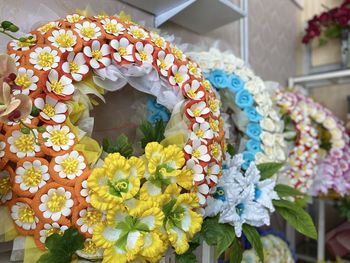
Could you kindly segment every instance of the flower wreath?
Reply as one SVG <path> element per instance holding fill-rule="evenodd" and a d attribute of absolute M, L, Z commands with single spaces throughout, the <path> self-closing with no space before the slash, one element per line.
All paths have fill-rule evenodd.
<path fill-rule="evenodd" d="M 234 111 L 233 119 L 238 127 L 244 134 L 244 138 L 240 141 L 239 152 L 243 152 L 243 157 L 245 161 L 242 168 L 247 169 L 251 161 L 255 161 L 257 164 L 269 162 L 282 162 L 286 160 L 284 138 L 282 133 L 283 129 L 283 124 L 282 120 L 274 106 L 270 96 L 262 80 L 258 77 L 245 65 L 244 61 L 228 53 L 223 53 L 216 49 L 212 48 L 207 52 L 192 52 L 188 53 L 202 68 L 211 84 L 219 91 L 228 90 L 222 93 L 222 102 L 224 107 L 224 111 Z M 224 134 L 229 134 L 229 131 Z"/>
<path fill-rule="evenodd" d="M 8 114 L 1 111 L 0 159 L 1 169 L 1 202 L 8 206 L 18 232 L 24 235 L 34 235 L 36 245 L 43 250 L 46 238 L 53 233 L 62 233 L 72 225 L 86 237 L 85 247 L 79 254 L 89 258 L 103 255 L 106 263 L 116 256 L 121 263 L 137 259 L 154 261 L 160 258 L 171 242 L 177 253 L 184 253 L 188 248 L 188 240 L 200 230 L 202 217 L 193 210 L 206 204 L 206 198 L 221 174 L 220 168 L 223 159 L 224 135 L 218 100 L 208 81 L 203 78 L 200 68 L 190 60 L 175 46 L 156 33 L 139 26 L 123 16 L 98 16 L 90 17 L 74 14 L 59 20 L 45 24 L 23 38 L 14 40 L 8 44 L 8 52 L 19 70 L 4 73 L 4 89 L 0 99 L 6 103 L 11 103 L 19 96 L 28 95 L 33 103 L 32 113 L 25 118 L 14 102 L 14 110 Z M 145 145 L 145 156 L 126 158 L 118 153 L 108 154 L 101 166 L 91 169 L 99 156 L 91 152 L 91 145 L 96 145 L 82 125 L 82 119 L 91 108 L 93 100 L 87 95 L 91 93 L 101 97 L 102 90 L 91 85 L 92 72 L 94 82 L 110 91 L 113 82 L 120 88 L 128 82 L 137 89 L 157 96 L 157 101 L 173 112 L 169 122 L 172 129 L 165 134 L 164 146 L 156 141 Z M 180 124 L 185 125 L 180 135 L 175 136 L 173 131 Z"/>

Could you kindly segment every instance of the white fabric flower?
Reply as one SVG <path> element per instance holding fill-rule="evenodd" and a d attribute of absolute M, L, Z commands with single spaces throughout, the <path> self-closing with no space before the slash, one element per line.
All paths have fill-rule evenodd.
<path fill-rule="evenodd" d="M 13 50 L 18 51 L 27 51 L 33 46 L 34 46 L 37 40 L 37 36 L 34 34 L 27 34 L 23 37 L 29 38 L 27 37 L 31 37 L 32 38 L 31 41 L 26 41 L 12 40 L 9 44 L 9 45 Z"/>
<path fill-rule="evenodd" d="M 199 80 L 194 80 L 190 83 L 186 83 L 184 86 L 184 90 L 188 97 L 194 100 L 201 100 L 204 96 L 205 94 L 203 90 L 199 88 L 201 87 Z"/>
<path fill-rule="evenodd" d="M 78 151 L 72 151 L 72 152 L 65 154 L 64 155 L 55 157 L 55 160 L 54 171 L 57 172 L 60 178 L 67 178 L 71 180 L 72 180 L 81 175 L 86 167 L 85 161 L 84 157 L 77 152 Z"/>
<path fill-rule="evenodd" d="M 93 22 L 85 21 L 81 24 L 79 23 L 75 24 L 75 30 L 79 35 L 79 36 L 83 38 L 84 41 L 87 41 L 97 39 L 102 36 L 101 32 L 101 28 L 94 23 Z"/>
<path fill-rule="evenodd" d="M 190 139 L 193 140 L 199 139 L 200 140 L 206 144 L 207 144 L 208 140 L 214 139 L 213 138 L 213 131 L 212 131 L 208 122 L 204 122 L 202 123 L 194 123 L 192 127 L 192 131 L 190 135 Z"/>
<path fill-rule="evenodd" d="M 19 63 L 20 57 L 21 56 L 19 56 L 14 53 L 12 54 L 10 54 L 10 56 L 13 60 L 17 68 L 18 67 L 20 66 L 20 61 Z"/>
<path fill-rule="evenodd" d="M 204 168 L 206 173 L 206 179 L 209 185 L 212 181 L 213 182 L 216 184 L 218 183 L 218 179 L 221 172 L 220 166 L 216 163 L 214 162 L 209 164 Z"/>
<path fill-rule="evenodd" d="M 150 33 L 151 39 L 151 41 L 158 47 L 162 49 L 165 49 L 167 45 L 167 43 L 163 37 L 162 37 L 158 34 L 154 32 L 152 32 Z"/>
<path fill-rule="evenodd" d="M 206 204 L 207 195 L 209 194 L 209 190 L 210 190 L 208 185 L 206 183 L 202 183 L 204 184 L 201 184 L 196 187 L 198 199 L 199 199 L 199 204 L 202 206 Z"/>
<path fill-rule="evenodd" d="M 30 58 L 29 61 L 36 69 L 46 71 L 55 68 L 57 68 L 60 61 L 60 57 L 57 50 L 55 50 L 47 46 L 45 47 L 38 47 L 32 52 L 29 55 Z"/>
<path fill-rule="evenodd" d="M 43 227 L 39 232 L 40 237 L 39 239 L 42 244 L 45 244 L 46 238 L 51 235 L 51 234 L 56 233 L 60 235 L 64 235 L 63 234 L 68 228 L 69 227 L 65 225 L 61 225 L 56 222 L 52 222 L 54 223 L 45 223 Z"/>
<path fill-rule="evenodd" d="M 100 21 L 101 22 L 103 27 L 108 34 L 113 34 L 111 35 L 117 36 L 121 35 L 125 30 L 124 26 L 115 19 L 106 18 Z"/>
<path fill-rule="evenodd" d="M 15 223 L 17 225 L 25 230 L 32 230 L 36 229 L 37 224 L 40 220 L 35 216 L 35 212 L 34 211 L 30 205 L 24 202 L 17 201 L 16 203 L 11 206 L 11 216 Z"/>
<path fill-rule="evenodd" d="M 39 81 L 39 77 L 35 75 L 33 70 L 29 69 L 26 69 L 22 67 L 18 69 L 17 75 L 15 81 L 14 81 L 16 85 L 21 87 L 23 89 L 14 89 L 13 93 L 14 95 L 21 94 L 28 95 L 33 91 L 37 90 L 37 82 Z"/>
<path fill-rule="evenodd" d="M 195 162 L 199 163 L 199 161 L 207 162 L 211 159 L 209 154 L 208 153 L 208 148 L 207 146 L 202 144 L 200 140 L 194 140 L 193 142 L 192 140 L 192 145 L 187 144 L 184 148 L 185 152 L 191 156 L 191 160 L 192 158 Z"/>
<path fill-rule="evenodd" d="M 66 104 L 58 101 L 50 96 L 47 95 L 45 98 L 39 97 L 34 100 L 34 104 L 36 108 L 40 110 L 39 114 L 44 120 L 48 121 L 52 120 L 57 123 L 63 123 L 66 119 L 66 114 L 68 110 L 68 108 Z"/>
<path fill-rule="evenodd" d="M 167 77 L 168 77 L 168 72 L 169 70 L 173 65 L 175 59 L 173 55 L 165 53 L 165 51 L 161 50 L 160 50 L 157 55 L 157 59 L 156 62 L 162 76 Z"/>
<path fill-rule="evenodd" d="M 198 184 L 199 183 L 203 182 L 204 178 L 203 167 L 192 159 L 189 159 L 186 163 L 186 168 L 191 170 L 193 173 L 193 178 L 194 182 Z"/>
<path fill-rule="evenodd" d="M 70 132 L 69 126 L 53 125 L 54 126 L 48 125 L 47 127 L 46 125 L 46 130 L 42 135 L 45 141 L 44 144 L 47 147 L 51 148 L 55 151 L 57 152 L 62 150 L 65 151 L 69 150 L 74 144 L 74 142 L 75 136 L 73 132 Z"/>
<path fill-rule="evenodd" d="M 62 64 L 62 70 L 70 76 L 74 80 L 78 82 L 82 80 L 83 76 L 84 75 L 88 73 L 89 69 L 89 68 L 86 64 L 85 57 L 84 59 L 84 55 L 82 52 L 78 53 L 70 52 L 67 57 L 67 61 Z"/>
<path fill-rule="evenodd" d="M 37 143 L 35 138 L 36 136 L 37 139 L 38 133 L 35 129 L 31 131 L 35 134 L 35 137 L 34 137 L 32 133 L 28 134 L 24 134 L 20 131 L 18 130 L 14 130 L 11 135 L 12 136 L 9 136 L 7 141 L 10 146 L 10 152 L 14 153 L 19 158 L 29 157 L 33 157 L 38 153 L 41 151 L 41 147 Z"/>
<path fill-rule="evenodd" d="M 1 139 L 0 144 L 0 160 L 4 157 L 5 153 L 4 148 L 5 150 L 6 145 L 5 141 L 2 141 Z"/>
<path fill-rule="evenodd" d="M 137 42 L 135 45 L 135 57 L 136 61 L 138 61 L 142 64 L 152 64 L 153 62 L 153 53 L 154 49 L 152 45 L 150 44 L 144 44 L 141 42 Z"/>
<path fill-rule="evenodd" d="M 128 28 L 128 33 L 133 37 L 136 39 L 141 40 L 143 40 L 149 37 L 149 34 L 142 28 L 138 26 L 134 25 L 133 25 Z"/>
<path fill-rule="evenodd" d="M 124 59 L 127 61 L 132 62 L 134 61 L 133 52 L 133 47 L 135 46 L 131 43 L 130 43 L 128 39 L 124 37 L 120 38 L 122 39 L 116 40 L 118 39 L 114 39 L 110 42 L 110 46 L 113 48 L 115 52 L 112 53 L 113 59 L 118 62 L 121 62 L 123 58 Z"/>
<path fill-rule="evenodd" d="M 188 74 L 188 70 L 186 66 L 184 65 L 179 66 L 175 65 L 174 64 L 171 68 L 171 74 L 169 77 L 169 81 L 171 85 L 177 85 L 181 87 L 184 82 L 185 82 L 190 78 Z"/>
<path fill-rule="evenodd" d="M 197 78 L 201 78 L 202 76 L 202 72 L 198 65 L 196 64 L 198 63 L 190 62 L 192 61 L 188 62 L 186 66 L 187 66 L 189 74 Z"/>
<path fill-rule="evenodd" d="M 89 191 L 87 180 L 83 180 L 81 183 L 81 187 L 80 194 L 84 199 L 85 197 L 85 200 L 89 205 L 91 202 Z"/>
<path fill-rule="evenodd" d="M 48 80 L 46 83 L 46 87 L 49 92 L 53 92 L 55 94 L 59 96 L 69 96 L 73 94 L 75 90 L 71 79 L 64 75 L 60 77 L 59 76 L 58 72 L 55 70 L 51 70 L 48 76 Z"/>
<path fill-rule="evenodd" d="M 77 14 L 71 14 L 73 15 L 68 15 L 66 16 L 66 20 L 70 23 L 75 23 L 80 21 L 84 19 L 85 17 L 81 15 Z"/>
<path fill-rule="evenodd" d="M 38 28 L 37 31 L 38 31 L 43 35 L 47 33 L 50 29 L 56 28 L 58 29 L 60 25 L 60 22 L 56 21 L 52 21 L 54 22 L 50 22 Z"/>
<path fill-rule="evenodd" d="M 202 101 L 193 104 L 186 110 L 189 116 L 195 118 L 196 122 L 201 123 L 203 123 L 205 120 L 203 116 L 203 115 L 207 115 L 210 111 L 209 107 L 207 107 L 207 104 L 203 101 Z"/>
<path fill-rule="evenodd" d="M 109 45 L 107 44 L 102 44 L 102 47 L 100 41 L 96 40 L 94 40 L 91 45 L 92 46 L 88 46 L 84 47 L 83 53 L 90 59 L 89 62 L 90 66 L 95 69 L 100 69 L 98 68 L 106 67 L 111 64 L 110 53 Z"/>
<path fill-rule="evenodd" d="M 67 52 L 73 51 L 73 47 L 76 45 L 77 41 L 77 36 L 75 35 L 74 34 L 72 30 L 59 29 L 59 30 L 53 30 L 51 36 L 48 37 L 48 42 L 49 40 L 52 44 L 52 45 L 58 48 L 59 48 L 62 53 Z"/>
<path fill-rule="evenodd" d="M 76 223 L 79 227 L 81 232 L 83 233 L 87 233 L 91 235 L 93 234 L 94 227 L 99 223 L 103 222 L 105 218 L 105 216 L 100 210 L 93 208 L 89 207 L 83 209 L 79 211 L 79 217 L 76 222 Z"/>

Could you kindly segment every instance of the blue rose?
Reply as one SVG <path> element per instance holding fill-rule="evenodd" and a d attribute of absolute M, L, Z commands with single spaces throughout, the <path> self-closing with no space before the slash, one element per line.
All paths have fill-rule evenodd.
<path fill-rule="evenodd" d="M 242 164 L 242 168 L 243 170 L 247 170 L 251 162 L 255 160 L 255 153 L 253 153 L 249 151 L 245 151 L 244 153 L 243 151 L 243 157 L 244 163 Z"/>
<path fill-rule="evenodd" d="M 247 136 L 258 141 L 260 140 L 260 135 L 262 131 L 262 129 L 258 123 L 253 123 L 251 122 L 247 124 L 246 131 Z"/>
<path fill-rule="evenodd" d="M 249 120 L 249 121 L 254 122 L 259 122 L 262 118 L 262 116 L 258 113 L 254 107 L 247 107 L 245 108 L 244 109 L 244 110 Z"/>
<path fill-rule="evenodd" d="M 229 76 L 228 81 L 228 88 L 231 92 L 235 93 L 244 88 L 244 84 L 243 80 L 238 77 L 237 75 L 233 74 Z"/>
<path fill-rule="evenodd" d="M 215 88 L 226 88 L 228 85 L 228 79 L 225 72 L 223 70 L 217 69 L 210 73 L 210 75 L 208 79 Z"/>
<path fill-rule="evenodd" d="M 253 105 L 253 98 L 250 93 L 246 90 L 245 89 L 241 89 L 236 95 L 235 98 L 235 102 L 237 106 L 243 109 L 247 107 L 249 107 Z"/>
<path fill-rule="evenodd" d="M 246 145 L 246 149 L 249 151 L 254 153 L 261 152 L 261 142 L 257 140 L 251 139 L 247 141 Z"/>
<path fill-rule="evenodd" d="M 154 124 L 159 120 L 164 121 L 162 122 L 166 125 L 170 118 L 170 113 L 168 109 L 162 105 L 158 103 L 157 103 L 155 98 L 152 98 L 147 101 L 148 116 L 147 119 L 150 123 Z"/>

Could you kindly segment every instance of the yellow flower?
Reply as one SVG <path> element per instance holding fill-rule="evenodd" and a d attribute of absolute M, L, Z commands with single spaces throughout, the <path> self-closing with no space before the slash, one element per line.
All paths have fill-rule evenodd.
<path fill-rule="evenodd" d="M 133 177 L 143 178 L 145 171 L 145 165 L 144 161 L 140 158 L 139 158 L 132 156 L 127 162 L 130 166 L 130 176 Z"/>

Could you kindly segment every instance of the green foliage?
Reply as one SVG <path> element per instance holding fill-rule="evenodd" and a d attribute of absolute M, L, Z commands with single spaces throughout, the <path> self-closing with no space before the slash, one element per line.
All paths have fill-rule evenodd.
<path fill-rule="evenodd" d="M 233 145 L 232 144 L 228 144 L 227 147 L 227 151 L 230 155 L 232 158 L 236 153 L 236 151 Z"/>
<path fill-rule="evenodd" d="M 19 29 L 16 25 L 9 21 L 2 21 L 1 23 L 1 27 L 3 30 L 4 31 L 16 32 L 20 30 Z"/>
<path fill-rule="evenodd" d="M 230 257 L 230 263 L 241 263 L 242 261 L 243 255 L 243 251 L 242 246 L 238 239 L 236 237 L 233 241 L 231 248 Z"/>
<path fill-rule="evenodd" d="M 282 168 L 284 164 L 282 163 L 276 163 L 271 162 L 267 163 L 264 163 L 257 165 L 257 167 L 260 172 L 261 176 L 261 180 L 267 179 L 271 177 L 275 174 Z"/>
<path fill-rule="evenodd" d="M 340 25 L 334 24 L 326 28 L 319 38 L 318 42 L 319 46 L 323 46 L 323 45 L 327 44 L 329 39 L 340 38 L 341 34 L 342 28 Z"/>
<path fill-rule="evenodd" d="M 148 143 L 153 142 L 160 142 L 165 138 L 164 134 L 165 130 L 165 128 L 164 124 L 162 120 L 157 120 L 155 124 L 153 126 L 150 122 L 146 121 L 141 124 L 139 128 L 142 132 L 144 136 L 144 138 L 142 138 L 141 143 L 142 148 L 145 148 Z"/>
<path fill-rule="evenodd" d="M 34 117 L 40 116 L 39 115 L 40 111 L 39 110 L 35 105 L 32 105 L 31 115 L 30 113 L 30 115 Z"/>
<path fill-rule="evenodd" d="M 292 196 L 303 196 L 305 195 L 296 189 L 287 185 L 281 184 L 277 184 L 274 189 L 277 193 L 280 198 Z"/>
<path fill-rule="evenodd" d="M 128 137 L 123 134 L 119 136 L 118 137 L 118 138 L 114 140 L 110 139 L 104 138 L 102 143 L 103 149 L 105 152 L 110 153 L 114 153 L 118 152 L 119 153 L 123 156 L 127 158 L 131 157 L 133 153 L 133 147 L 131 143 L 129 142 Z"/>
<path fill-rule="evenodd" d="M 336 207 L 339 211 L 341 216 L 345 218 L 349 221 L 350 221 L 350 198 L 343 198 L 338 202 L 336 203 Z"/>
<path fill-rule="evenodd" d="M 38 128 L 37 126 L 37 131 L 40 133 L 42 133 L 46 131 L 45 127 L 41 126 L 39 126 Z"/>
<path fill-rule="evenodd" d="M 31 131 L 29 127 L 22 127 L 20 131 L 22 132 L 20 133 L 26 134 L 30 134 Z"/>
<path fill-rule="evenodd" d="M 74 254 L 78 250 L 83 249 L 84 245 L 84 240 L 85 240 L 84 236 L 80 234 L 77 230 L 73 228 L 68 228 L 62 236 L 58 234 L 53 234 L 46 239 L 45 245 L 49 251 L 45 254 L 40 257 L 37 263 L 70 263 Z"/>
<path fill-rule="evenodd" d="M 304 235 L 314 239 L 317 239 L 317 234 L 316 229 L 310 215 L 299 206 L 292 202 L 285 200 L 273 200 L 273 204 L 279 214 L 292 226 L 299 232 Z"/>
<path fill-rule="evenodd" d="M 264 262 L 264 255 L 263 248 L 260 236 L 256 229 L 252 226 L 247 224 L 244 224 L 242 228 L 244 234 L 247 238 L 250 243 L 255 250 L 258 255 L 261 262 Z"/>

